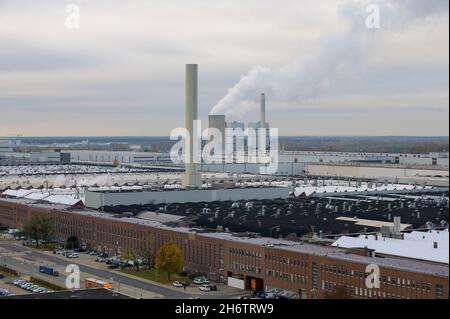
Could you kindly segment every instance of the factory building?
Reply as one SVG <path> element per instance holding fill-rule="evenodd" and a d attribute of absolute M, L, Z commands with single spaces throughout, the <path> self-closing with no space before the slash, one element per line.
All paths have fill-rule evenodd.
<path fill-rule="evenodd" d="M 203 172 L 232 173 L 230 174 L 248 174 L 265 175 L 288 176 L 301 176 L 305 174 L 307 166 L 305 163 L 278 163 L 277 171 L 273 172 L 268 172 L 266 169 L 267 165 L 262 164 L 248 163 L 222 163 L 224 164 L 215 163 L 207 164 L 203 163 L 199 165 L 199 169 Z"/>
<path fill-rule="evenodd" d="M 303 151 L 281 151 L 279 155 L 279 160 L 282 162 L 293 162 L 316 163 L 330 164 L 337 163 L 349 163 L 370 164 L 376 164 L 412 166 L 424 166 L 448 169 L 449 167 L 449 152 L 422 154 L 409 154 L 387 153 L 343 152 L 325 152 Z"/>
<path fill-rule="evenodd" d="M 165 243 L 174 242 L 181 248 L 185 261 L 185 268 L 207 274 L 211 279 L 246 289 L 268 290 L 273 289 L 283 290 L 298 298 L 325 298 L 341 287 L 346 287 L 348 293 L 351 298 L 372 299 L 384 298 L 391 299 L 448 299 L 449 280 L 449 271 L 448 264 L 432 263 L 406 258 L 384 256 L 378 259 L 372 251 L 364 249 L 347 249 L 253 236 L 249 234 L 238 234 L 219 232 L 208 232 L 181 227 L 170 227 L 158 222 L 131 217 L 116 218 L 104 213 L 82 209 L 75 209 L 60 205 L 41 204 L 21 199 L 6 199 L 0 201 L 0 223 L 19 229 L 33 215 L 49 215 L 55 218 L 56 236 L 62 240 L 74 235 L 86 246 L 115 253 L 132 250 L 138 253 L 145 253 L 146 242 L 151 238 L 155 240 L 154 252 Z M 379 267 L 379 288 L 369 288 L 366 283 L 366 278 L 370 273 L 368 266 L 374 264 Z"/>
<path fill-rule="evenodd" d="M 59 152 L 52 151 L 50 152 L 31 152 L 30 155 L 30 161 L 36 163 L 60 163 L 61 161 L 61 153 Z"/>
<path fill-rule="evenodd" d="M 13 147 L 17 145 L 16 144 L 15 141 L 7 139 L 0 139 L 0 153 L 11 152 L 13 152 Z"/>
<path fill-rule="evenodd" d="M 266 187 L 226 188 L 223 187 L 215 189 L 213 188 L 200 190 L 184 189 L 153 191 L 132 191 L 128 192 L 124 191 L 96 190 L 87 190 L 85 193 L 85 202 L 87 207 L 94 208 L 99 208 L 103 206 L 132 205 L 140 205 L 150 203 L 185 203 L 208 202 L 226 200 L 236 201 L 241 200 L 285 199 L 290 198 L 291 189 L 287 187 Z"/>
<path fill-rule="evenodd" d="M 133 152 L 125 151 L 121 152 L 113 151 L 101 151 L 79 150 L 71 150 L 64 152 L 70 154 L 70 163 L 91 163 L 112 164 L 115 162 L 122 164 L 140 164 L 163 163 L 171 163 L 170 154 L 168 153 L 146 152 Z"/>

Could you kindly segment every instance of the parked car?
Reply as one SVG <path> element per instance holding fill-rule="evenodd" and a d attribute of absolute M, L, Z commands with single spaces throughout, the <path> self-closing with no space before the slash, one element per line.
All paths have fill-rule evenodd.
<path fill-rule="evenodd" d="M 208 286 L 209 286 L 211 291 L 217 291 L 217 286 L 213 284 L 208 284 Z"/>
<path fill-rule="evenodd" d="M 185 286 L 183 282 L 179 281 L 174 281 L 172 285 L 175 287 L 183 287 Z"/>
<path fill-rule="evenodd" d="M 33 286 L 33 289 L 31 289 L 31 292 L 35 293 L 39 293 L 41 290 L 42 289 L 38 286 L 37 285 Z"/>
<path fill-rule="evenodd" d="M 193 280 L 194 284 L 202 285 L 204 284 L 208 284 L 210 283 L 208 279 L 204 277 L 198 277 Z"/>
<path fill-rule="evenodd" d="M 26 282 L 18 286 L 21 287 L 23 289 L 27 290 L 27 289 L 32 286 L 34 285 L 28 282 Z"/>
<path fill-rule="evenodd" d="M 12 281 L 11 284 L 15 286 L 18 286 L 24 282 L 25 282 L 24 280 L 20 279 L 16 279 Z"/>
<path fill-rule="evenodd" d="M 113 264 L 108 264 L 107 267 L 109 269 L 116 269 L 120 267 L 120 265 L 116 263 L 111 263 Z"/>
<path fill-rule="evenodd" d="M 33 284 L 25 280 L 20 279 L 16 279 L 11 282 L 12 285 L 16 286 L 33 293 L 45 293 L 49 292 L 48 290 L 38 285 Z"/>
<path fill-rule="evenodd" d="M 10 294 L 10 292 L 6 289 L 0 288 L 0 296 L 9 296 Z"/>
<path fill-rule="evenodd" d="M 4 276 L 1 272 L 0 275 L 0 279 L 4 278 Z"/>
<path fill-rule="evenodd" d="M 203 284 L 199 286 L 199 290 L 203 291 L 208 292 L 212 290 L 210 285 L 204 284 Z"/>

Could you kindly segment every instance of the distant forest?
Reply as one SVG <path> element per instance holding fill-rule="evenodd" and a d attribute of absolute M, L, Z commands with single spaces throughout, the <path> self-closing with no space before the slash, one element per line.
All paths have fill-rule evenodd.
<path fill-rule="evenodd" d="M 440 152 L 444 151 L 448 152 L 449 148 L 449 137 L 282 137 L 280 140 L 281 148 L 285 150 L 321 151 L 362 152 L 391 153 L 408 153 L 425 154 L 431 152 Z"/>
<path fill-rule="evenodd" d="M 388 153 L 410 153 L 425 154 L 431 152 L 448 152 L 449 148 L 449 137 L 419 137 L 390 136 L 372 137 L 351 137 L 347 136 L 343 137 L 336 136 L 332 137 L 296 136 L 279 137 L 279 146 L 280 150 L 293 151 L 324 151 L 347 152 L 365 152 Z M 132 150 L 131 146 L 141 145 L 141 150 L 148 151 L 158 151 L 167 152 L 176 141 L 172 141 L 167 137 L 159 137 L 156 136 L 152 137 L 20 137 L 22 144 L 27 146 L 28 150 L 41 147 L 67 149 L 95 149 L 125 151 Z M 71 145 L 69 144 L 84 142 L 78 145 Z"/>

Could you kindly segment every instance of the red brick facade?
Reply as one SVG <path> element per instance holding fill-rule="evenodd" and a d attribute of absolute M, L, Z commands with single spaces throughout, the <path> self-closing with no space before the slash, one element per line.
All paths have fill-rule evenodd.
<path fill-rule="evenodd" d="M 58 210 L 14 203 L 0 200 L 0 222 L 11 227 L 21 228 L 24 222 L 33 214 L 48 214 L 56 219 L 56 236 L 63 240 L 73 235 L 78 237 L 84 244 L 109 251 L 122 253 L 131 252 L 141 253 L 147 250 L 149 240 L 155 243 L 152 246 L 155 251 L 164 243 L 170 241 L 175 242 L 183 251 L 187 268 L 205 273 L 218 280 L 225 280 L 229 276 L 245 278 L 247 288 L 265 289 L 269 287 L 285 289 L 294 292 L 303 298 L 322 298 L 329 295 L 338 287 L 347 287 L 353 298 L 418 298 L 423 299 L 448 298 L 448 276 L 443 276 L 414 272 L 407 269 L 380 268 L 380 289 L 366 289 L 366 267 L 369 263 L 350 262 L 345 260 L 288 250 L 277 247 L 271 247 L 211 237 L 200 233 L 179 231 L 175 228 L 171 229 L 135 224 L 124 221 L 79 214 L 66 209 Z"/>

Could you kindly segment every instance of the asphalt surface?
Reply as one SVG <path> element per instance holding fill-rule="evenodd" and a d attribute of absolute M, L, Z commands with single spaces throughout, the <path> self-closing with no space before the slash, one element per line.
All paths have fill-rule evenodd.
<path fill-rule="evenodd" d="M 95 276 L 106 278 L 112 278 L 115 282 L 119 282 L 122 284 L 153 292 L 164 296 L 169 299 L 188 299 L 191 295 L 185 293 L 161 286 L 128 277 L 109 271 L 87 266 L 79 263 L 75 260 L 71 259 L 69 263 L 79 265 L 80 271 L 91 274 Z M 19 253 L 23 253 L 27 251 L 29 256 L 47 260 L 59 266 L 66 267 L 68 263 L 62 259 L 57 257 L 42 253 L 24 246 L 16 242 L 4 241 L 0 241 L 0 246 L 10 251 Z M 211 295 L 207 298 L 219 298 L 219 296 L 213 296 Z"/>

